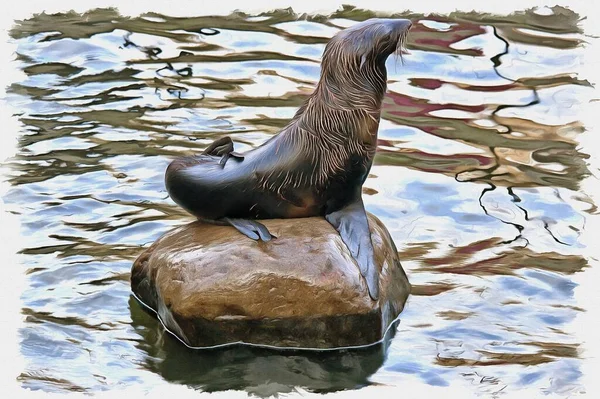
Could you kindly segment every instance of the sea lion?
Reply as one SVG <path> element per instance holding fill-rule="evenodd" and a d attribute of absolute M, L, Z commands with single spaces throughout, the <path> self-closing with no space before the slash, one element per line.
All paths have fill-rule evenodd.
<path fill-rule="evenodd" d="M 320 80 L 313 92 L 282 131 L 257 148 L 242 154 L 233 152 L 233 143 L 229 137 L 216 140 L 200 156 L 178 158 L 167 167 L 165 182 L 169 194 L 176 203 L 200 219 L 231 225 L 252 239 L 267 241 L 272 237 L 265 226 L 253 219 L 274 218 L 295 218 L 322 215 L 334 226 L 358 263 L 361 273 L 365 277 L 370 295 L 375 301 L 378 297 L 379 286 L 368 222 L 361 196 L 363 184 L 371 167 L 376 148 L 381 106 L 386 89 L 387 76 L 385 62 L 389 55 L 402 49 L 411 25 L 411 21 L 400 19 L 371 19 L 339 32 L 328 42 L 323 54 Z"/>

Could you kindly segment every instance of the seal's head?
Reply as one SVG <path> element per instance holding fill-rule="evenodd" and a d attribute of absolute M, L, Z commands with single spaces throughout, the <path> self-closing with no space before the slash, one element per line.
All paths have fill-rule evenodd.
<path fill-rule="evenodd" d="M 321 69 L 321 77 L 313 97 L 329 107 L 333 106 L 343 109 L 361 108 L 373 113 L 379 114 L 382 100 L 386 89 L 387 76 L 385 62 L 389 55 L 395 52 L 400 54 L 403 48 L 409 30 L 412 25 L 410 21 L 405 19 L 369 19 L 337 33 L 328 43 L 323 54 Z M 298 115 L 303 112 L 305 108 L 300 108 Z"/>
<path fill-rule="evenodd" d="M 411 21 L 404 19 L 370 19 L 352 26 L 336 34 L 327 45 L 323 57 L 323 69 L 335 69 L 334 65 L 341 64 L 345 67 L 375 67 L 384 68 L 386 59 L 393 53 L 401 54 L 409 30 L 412 25 Z"/>

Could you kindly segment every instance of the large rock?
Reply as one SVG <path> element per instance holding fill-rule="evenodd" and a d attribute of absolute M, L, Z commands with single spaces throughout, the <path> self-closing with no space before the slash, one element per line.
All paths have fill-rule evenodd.
<path fill-rule="evenodd" d="M 377 264 L 380 269 L 380 299 L 372 301 L 357 265 L 339 235 L 324 218 L 281 219 L 260 221 L 278 238 L 267 242 L 254 241 L 244 236 L 231 227 L 194 222 L 168 232 L 141 254 L 133 264 L 131 282 L 133 291 L 139 300 L 157 312 L 164 326 L 189 346 L 202 347 L 238 342 L 285 347 L 328 348 L 370 344 L 381 340 L 387 328 L 402 310 L 411 287 L 398 259 L 395 246 L 383 224 L 374 215 L 369 215 Z"/>

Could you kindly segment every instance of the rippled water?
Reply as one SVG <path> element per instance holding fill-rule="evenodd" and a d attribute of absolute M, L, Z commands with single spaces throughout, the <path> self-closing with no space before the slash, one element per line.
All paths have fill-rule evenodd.
<path fill-rule="evenodd" d="M 83 14 L 38 15 L 16 23 L 10 35 L 18 46 L 17 62 L 28 78 L 10 85 L 8 99 L 20 112 L 22 130 L 16 156 L 9 160 L 11 189 L 3 200 L 22 222 L 22 261 L 29 286 L 23 293 L 25 323 L 20 333 L 26 367 L 19 378 L 24 387 L 52 392 L 73 391 L 95 392 L 121 386 L 153 387 L 176 382 L 211 391 L 241 389 L 262 394 L 291 391 L 295 386 L 318 392 L 352 389 L 374 383 L 399 386 L 409 382 L 438 386 L 459 382 L 478 393 L 515 392 L 526 388 L 565 395 L 581 392 L 581 341 L 565 328 L 582 310 L 573 298 L 575 273 L 584 273 L 588 265 L 579 236 L 596 207 L 578 186 L 588 174 L 585 149 L 579 146 L 578 98 L 593 89 L 587 81 L 575 74 L 584 52 L 577 14 L 556 7 L 550 16 L 521 11 L 507 17 L 457 13 L 447 16 L 399 15 L 413 20 L 407 56 L 388 62 L 389 91 L 384 103 L 378 154 L 363 193 L 367 209 L 382 219 L 392 234 L 414 288 L 395 335 L 387 347 L 324 354 L 268 351 L 246 348 L 191 352 L 173 338 L 130 296 L 129 271 L 134 258 L 165 231 L 192 219 L 169 199 L 163 185 L 164 170 L 172 157 L 199 152 L 217 137 L 232 136 L 239 152 L 259 145 L 285 124 L 318 81 L 320 56 L 329 37 L 342 28 L 372 16 L 369 12 L 347 8 L 329 17 L 300 18 L 285 10 L 254 16 L 239 13 L 226 17 L 173 18 L 154 14 L 126 19 L 113 10 L 96 10 Z"/>

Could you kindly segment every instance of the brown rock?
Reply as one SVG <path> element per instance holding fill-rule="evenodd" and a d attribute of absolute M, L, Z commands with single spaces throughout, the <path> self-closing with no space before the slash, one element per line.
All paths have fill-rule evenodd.
<path fill-rule="evenodd" d="M 140 301 L 157 312 L 164 326 L 189 346 L 202 347 L 238 342 L 285 347 L 325 348 L 364 345 L 379 341 L 390 324 L 402 310 L 411 287 L 399 262 L 396 249 L 385 226 L 375 217 L 369 214 L 373 245 L 380 270 L 380 299 L 372 302 L 357 265 L 339 235 L 324 218 L 279 219 L 260 221 L 278 238 L 267 242 L 255 241 L 247 238 L 231 227 L 194 222 L 168 232 L 142 253 L 133 264 L 131 282 L 133 291 Z"/>

